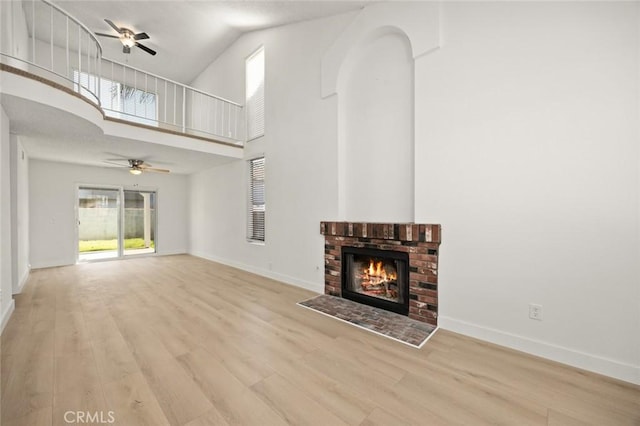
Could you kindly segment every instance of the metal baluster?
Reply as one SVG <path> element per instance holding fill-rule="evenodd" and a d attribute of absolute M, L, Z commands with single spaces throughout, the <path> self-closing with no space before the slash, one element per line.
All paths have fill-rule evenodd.
<path fill-rule="evenodd" d="M 81 63 L 82 65 L 81 56 L 81 28 L 82 27 L 78 26 L 78 83 L 79 93 L 82 93 L 82 83 L 81 74 L 82 68 Z"/>
<path fill-rule="evenodd" d="M 177 87 L 175 83 L 174 84 L 174 93 L 173 112 L 173 125 L 177 126 L 176 117 L 176 112 L 177 94 Z"/>
<path fill-rule="evenodd" d="M 112 111 L 114 109 L 115 109 L 113 104 L 114 102 L 114 95 L 113 91 L 116 86 L 115 87 L 114 72 L 114 64 L 115 63 L 111 62 L 111 81 L 110 88 L 112 93 L 110 95 L 110 103 Z"/>
<path fill-rule="evenodd" d="M 118 94 L 120 102 L 119 109 L 120 114 L 125 112 L 124 100 L 124 96 L 126 77 L 126 67 L 122 65 L 123 73 L 123 77 L 121 85 L 120 84 L 121 89 Z"/>
<path fill-rule="evenodd" d="M 51 71 L 54 71 L 54 54 L 53 37 L 54 17 L 53 11 L 53 7 L 50 6 L 50 26 L 51 24 L 50 33 L 50 61 Z M 35 27 L 35 23 L 34 21 L 34 25 Z"/>
<path fill-rule="evenodd" d="M 92 72 L 91 63 L 92 63 L 91 58 L 91 40 L 90 35 L 87 31 L 87 52 L 88 72 L 90 80 L 89 81 L 91 86 L 91 81 L 93 81 L 93 90 L 90 89 L 91 93 L 95 97 L 97 91 L 95 87 L 96 82 L 96 76 L 95 78 L 96 71 L 97 70 L 93 69 L 93 75 L 92 77 L 91 70 Z M 96 100 L 99 102 L 99 99 Z"/>
<path fill-rule="evenodd" d="M 195 97 L 195 93 L 189 92 L 191 102 L 191 106 L 188 116 L 186 112 L 186 108 L 183 107 L 183 129 L 189 128 L 193 128 L 195 124 L 194 121 L 193 110 L 195 110 L 195 104 L 196 100 Z M 183 98 L 184 96 L 183 104 L 186 105 L 186 96 L 187 94 L 183 85 Z"/>
<path fill-rule="evenodd" d="M 234 113 L 234 122 L 233 139 L 238 139 L 237 137 L 238 119 L 238 108 L 236 105 L 234 108 L 235 115 Z"/>
<path fill-rule="evenodd" d="M 36 44 L 35 46 L 36 37 L 35 26 L 36 28 L 35 22 L 36 24 L 35 13 L 35 8 L 36 0 L 32 0 L 32 53 L 32 60 L 35 65 L 36 63 Z"/>
<path fill-rule="evenodd" d="M 207 100 L 208 102 L 207 96 L 203 94 L 199 94 L 201 100 L 200 117 L 200 127 L 199 131 L 206 132 L 207 126 L 207 115 L 208 107 Z"/>
<path fill-rule="evenodd" d="M 67 15 L 66 20 L 66 70 L 67 76 L 71 78 L 73 77 L 71 72 L 70 65 L 69 44 L 69 18 Z"/>
<path fill-rule="evenodd" d="M 102 63 L 100 55 L 100 50 L 97 44 L 96 47 L 96 62 L 98 73 L 97 81 L 98 83 L 98 89 L 97 87 L 99 104 L 102 105 L 102 99 L 101 95 L 102 89 Z"/>
<path fill-rule="evenodd" d="M 155 109 L 156 109 L 155 113 L 155 117 L 154 117 L 157 122 L 159 122 L 159 119 L 158 114 L 159 116 L 158 109 L 159 108 L 158 101 L 158 81 L 157 77 L 154 77 L 155 85 Z"/>
<path fill-rule="evenodd" d="M 213 115 L 214 119 L 213 126 L 213 134 L 216 135 L 218 131 L 218 122 L 217 118 L 218 112 L 218 99 L 214 99 L 214 110 Z"/>
<path fill-rule="evenodd" d="M 89 94 L 93 94 L 93 92 L 91 88 L 91 84 L 92 78 L 91 71 L 90 50 L 90 41 L 89 37 L 88 37 L 87 48 L 87 87 Z"/>
<path fill-rule="evenodd" d="M 145 73 L 145 97 L 147 96 L 148 92 L 148 74 Z M 147 105 L 145 105 L 144 111 L 145 118 L 149 118 L 148 117 Z"/>
<path fill-rule="evenodd" d="M 212 121 L 212 115 L 213 103 L 215 100 L 215 98 L 210 97 L 208 98 L 207 115 L 207 121 L 206 126 L 207 132 L 211 134 L 213 126 Z"/>
<path fill-rule="evenodd" d="M 225 110 L 226 102 L 222 101 L 221 114 L 221 121 L 220 136 L 224 136 L 225 134 Z"/>
<path fill-rule="evenodd" d="M 134 89 L 133 93 L 134 97 L 134 116 L 138 117 L 137 110 L 137 103 L 138 103 L 136 99 L 137 93 L 137 70 L 134 69 Z"/>
<path fill-rule="evenodd" d="M 186 133 L 186 87 L 182 85 L 183 90 L 182 91 L 183 102 L 182 109 L 182 117 L 183 125 L 182 127 L 183 133 Z"/>
<path fill-rule="evenodd" d="M 208 102 L 207 103 L 207 112 L 205 116 L 206 117 L 206 121 L 205 126 L 207 133 L 210 133 L 210 112 L 211 98 L 207 97 Z"/>
<path fill-rule="evenodd" d="M 228 137 L 232 138 L 233 137 L 232 134 L 233 134 L 232 129 L 232 123 L 234 123 L 235 117 L 235 108 L 233 105 L 229 104 L 229 122 Z"/>
<path fill-rule="evenodd" d="M 225 112 L 226 102 L 225 102 L 221 100 L 220 103 L 220 127 L 218 132 L 219 136 L 224 136 L 225 132 Z"/>

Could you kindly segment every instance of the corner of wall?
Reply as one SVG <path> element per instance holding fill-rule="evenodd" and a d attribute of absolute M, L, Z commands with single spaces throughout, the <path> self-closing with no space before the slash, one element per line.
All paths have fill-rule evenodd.
<path fill-rule="evenodd" d="M 12 269 L 13 271 L 12 244 L 12 220 L 11 171 L 12 167 L 11 162 L 10 136 L 9 129 L 10 121 L 4 110 L 0 105 L 0 209 L 0 292 L 0 308 L 2 311 L 2 327 L 6 323 L 14 308 L 14 302 L 11 297 L 13 280 Z"/>
<path fill-rule="evenodd" d="M 30 275 L 31 269 L 30 265 L 29 265 L 23 274 L 19 279 L 17 283 L 17 285 L 13 290 L 13 294 L 21 294 L 27 281 Z"/>
<path fill-rule="evenodd" d="M 1 321 L 0 326 L 0 335 L 1 335 L 13 312 L 15 308 L 15 301 L 12 299 L 5 309 L 2 313 Z"/>
<path fill-rule="evenodd" d="M 320 294 L 323 293 L 323 285 L 320 285 L 283 274 L 249 265 L 242 263 L 219 257 L 210 255 L 200 251 L 196 251 L 192 252 L 189 252 L 190 255 L 229 266 L 265 277 L 290 285 L 298 287 L 315 292 Z"/>

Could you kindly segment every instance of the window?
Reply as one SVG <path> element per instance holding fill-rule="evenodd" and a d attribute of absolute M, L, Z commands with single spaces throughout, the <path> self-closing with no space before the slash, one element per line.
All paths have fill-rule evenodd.
<path fill-rule="evenodd" d="M 264 48 L 262 47 L 246 59 L 246 111 L 247 133 L 247 140 L 251 140 L 264 135 L 264 127 L 265 123 L 264 116 L 264 91 L 265 63 Z"/>
<path fill-rule="evenodd" d="M 157 95 L 155 94 L 104 78 L 100 78 L 100 104 L 108 116 L 142 124 L 153 126 L 158 126 L 157 117 Z M 75 90 L 87 96 L 89 93 L 88 89 L 96 91 L 98 80 L 96 76 L 74 70 L 74 82 L 77 84 Z"/>
<path fill-rule="evenodd" d="M 265 158 L 261 157 L 249 160 L 249 173 L 248 228 L 248 239 L 254 241 L 265 241 Z"/>

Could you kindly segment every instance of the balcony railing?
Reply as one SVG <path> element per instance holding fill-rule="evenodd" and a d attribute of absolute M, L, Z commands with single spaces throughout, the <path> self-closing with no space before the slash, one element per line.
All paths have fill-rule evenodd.
<path fill-rule="evenodd" d="M 201 136 L 213 135 L 226 140 L 241 141 L 243 126 L 243 110 L 242 106 L 230 101 L 185 85 L 121 63 L 103 58 L 101 64 L 102 75 L 100 87 L 101 105 L 107 115 L 113 117 L 181 132 Z"/>
<path fill-rule="evenodd" d="M 10 40 L 3 40 L 0 46 L 0 58 L 3 62 L 70 88 L 101 108 L 106 116 L 130 122 L 212 139 L 239 144 L 244 141 L 244 122 L 243 107 L 236 103 L 160 76 L 117 62 L 102 57 L 102 48 L 96 36 L 83 24 L 58 6 L 46 0 L 24 0 L 20 2 L 8 2 L 1 6 L 15 9 L 9 11 L 12 28 Z"/>

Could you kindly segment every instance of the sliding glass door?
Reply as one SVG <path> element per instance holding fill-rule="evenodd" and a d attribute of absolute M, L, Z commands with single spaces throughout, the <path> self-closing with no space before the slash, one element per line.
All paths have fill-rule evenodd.
<path fill-rule="evenodd" d="M 78 261 L 85 261 L 120 257 L 120 189 L 81 187 L 78 190 Z"/>
<path fill-rule="evenodd" d="M 78 258 L 80 262 L 122 257 L 132 255 L 156 253 L 156 215 L 157 195 L 155 191 L 139 190 L 131 190 L 120 188 L 81 186 L 78 189 L 77 205 L 78 227 L 77 233 L 78 247 Z"/>
<path fill-rule="evenodd" d="M 155 253 L 156 193 L 150 191 L 124 190 L 124 256 L 129 255 Z"/>

